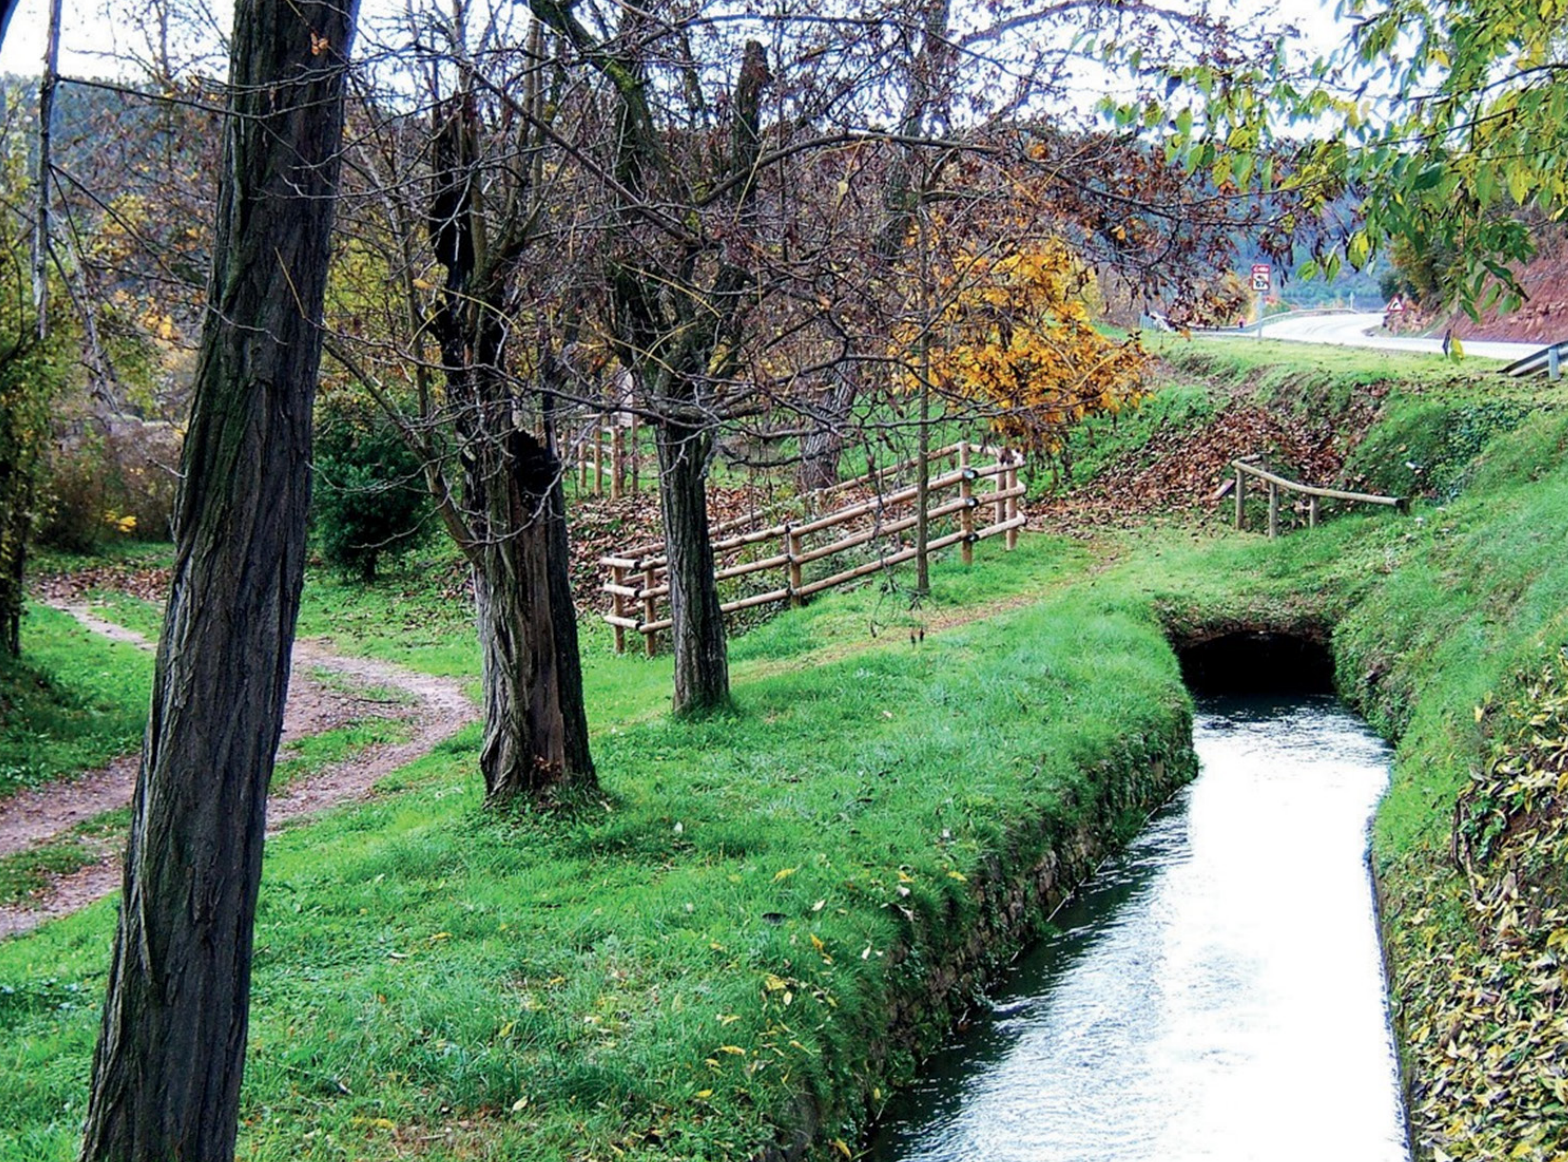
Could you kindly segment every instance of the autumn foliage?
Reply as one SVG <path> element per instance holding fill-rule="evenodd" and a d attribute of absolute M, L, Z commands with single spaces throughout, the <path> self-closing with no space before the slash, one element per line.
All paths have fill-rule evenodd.
<path fill-rule="evenodd" d="M 928 342 L 929 374 L 934 385 L 980 409 L 998 435 L 1009 444 L 1047 455 L 1058 450 L 1067 429 L 1090 415 L 1116 413 L 1142 399 L 1145 355 L 1135 338 L 1119 342 L 1098 332 L 1089 321 L 1095 281 L 1065 243 L 1052 240 L 1012 248 L 1002 254 L 960 255 L 940 278 L 943 298 L 930 327 Z M 918 342 L 919 335 L 904 335 L 906 348 Z"/>

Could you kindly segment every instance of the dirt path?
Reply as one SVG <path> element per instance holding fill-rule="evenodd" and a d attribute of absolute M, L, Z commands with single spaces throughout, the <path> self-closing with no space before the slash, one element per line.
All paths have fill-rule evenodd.
<path fill-rule="evenodd" d="M 405 741 L 378 745 L 309 776 L 296 779 L 268 802 L 269 835 L 289 822 L 368 795 L 376 781 L 420 757 L 478 716 L 456 680 L 422 675 L 388 662 L 335 655 L 326 641 L 296 641 L 283 736 L 283 744 L 370 717 L 397 719 L 412 723 L 414 734 Z M 105 769 L 66 783 L 24 792 L 0 803 L 0 856 L 11 855 L 68 835 L 79 824 L 129 804 L 140 759 L 136 755 L 116 759 Z M 0 938 L 29 930 L 47 920 L 76 910 L 120 887 L 121 861 L 119 842 L 103 842 L 100 859 L 76 872 L 55 878 L 44 892 L 24 906 L 0 905 Z M 99 618 L 86 604 L 65 602 L 56 605 L 93 632 L 149 650 L 153 644 L 139 634 Z M 321 681 L 320 672 L 328 672 L 340 681 Z M 377 691 L 393 691 L 398 697 L 390 699 Z"/>

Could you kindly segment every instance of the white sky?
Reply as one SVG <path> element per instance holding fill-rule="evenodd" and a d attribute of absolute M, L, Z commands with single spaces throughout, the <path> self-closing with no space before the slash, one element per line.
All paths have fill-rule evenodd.
<path fill-rule="evenodd" d="M 146 40 L 137 36 L 135 23 L 114 0 L 84 0 L 78 3 L 63 2 L 60 71 L 64 75 L 87 77 L 112 76 L 126 71 L 118 59 L 125 54 L 146 54 Z M 0 74 L 37 75 L 42 71 L 48 19 L 48 0 L 22 0 L 0 47 Z M 226 35 L 232 17 L 232 0 L 212 0 L 211 9 Z"/>
<path fill-rule="evenodd" d="M 83 3 L 65 3 L 62 27 L 61 73 L 76 76 L 105 76 L 122 71 L 114 58 L 127 53 L 145 53 L 145 41 L 138 42 L 134 25 L 119 0 L 87 0 Z M 47 0 L 23 0 L 0 47 L 0 72 L 34 76 L 41 71 L 47 21 Z M 1336 20 L 1333 4 L 1323 0 L 1281 0 L 1269 22 L 1292 22 L 1304 33 L 1300 48 L 1305 56 L 1328 55 L 1342 46 L 1348 35 L 1349 23 Z M 1239 21 L 1262 9 L 1258 0 L 1216 0 L 1210 11 L 1229 12 Z M 226 33 L 232 12 L 231 0 L 211 0 L 215 19 Z M 395 0 L 363 0 L 361 13 L 395 8 Z"/>

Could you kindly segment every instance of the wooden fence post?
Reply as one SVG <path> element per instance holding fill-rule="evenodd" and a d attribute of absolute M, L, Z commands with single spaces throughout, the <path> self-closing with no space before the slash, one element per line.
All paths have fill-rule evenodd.
<path fill-rule="evenodd" d="M 603 452 L 602 445 L 603 437 L 604 415 L 600 413 L 595 415 L 595 422 L 593 430 L 592 462 L 593 482 L 593 491 L 595 495 L 603 495 L 603 478 L 602 474 L 603 460 Z"/>
<path fill-rule="evenodd" d="M 1005 548 L 1010 551 L 1016 548 L 1018 541 L 1018 528 L 1013 524 L 1020 512 L 1019 498 L 1015 495 L 1009 495 L 1006 505 L 1008 519 L 1010 526 L 1006 532 Z M 1019 455 L 1012 453 L 1008 453 L 1008 467 L 1006 472 L 1008 492 L 1012 493 L 1017 488 Z"/>
<path fill-rule="evenodd" d="M 1241 467 L 1237 465 L 1235 481 L 1235 529 L 1240 532 L 1244 527 L 1246 488 L 1246 474 Z"/>
<path fill-rule="evenodd" d="M 624 618 L 626 614 L 624 594 L 617 592 L 612 593 L 612 614 L 618 618 Z M 625 628 L 618 623 L 613 626 L 614 633 L 615 651 L 617 655 L 625 654 Z M 613 566 L 611 571 L 612 575 L 612 584 L 619 586 L 625 586 L 625 569 L 621 566 Z"/>
<path fill-rule="evenodd" d="M 1268 535 L 1270 539 L 1276 538 L 1278 534 L 1279 506 L 1279 487 L 1271 481 L 1269 483 L 1268 500 L 1269 504 Z"/>
<path fill-rule="evenodd" d="M 650 564 L 645 564 L 643 576 L 643 621 L 646 626 L 652 624 L 656 618 L 656 599 L 650 595 L 655 585 L 655 568 Z M 644 630 L 646 655 L 651 658 L 655 656 L 657 651 L 657 631 Z"/>
<path fill-rule="evenodd" d="M 611 500 L 618 500 L 622 498 L 625 469 L 624 457 L 625 447 L 624 430 L 618 421 L 618 417 L 612 414 L 611 455 Z"/>
<path fill-rule="evenodd" d="M 961 475 L 959 485 L 960 497 L 965 506 L 960 511 L 960 526 L 965 538 L 961 541 L 961 558 L 964 565 L 969 566 L 973 564 L 974 554 L 973 544 L 974 534 L 973 493 L 970 465 L 969 446 L 968 441 L 961 441 L 958 450 L 958 465 Z"/>
<path fill-rule="evenodd" d="M 634 495 L 639 493 L 640 489 L 639 479 L 640 461 L 639 436 L 639 423 L 637 414 L 632 411 L 631 416 L 629 433 L 630 449 L 630 481 L 631 491 Z"/>
<path fill-rule="evenodd" d="M 1004 498 L 1006 471 L 1005 466 L 1007 451 L 999 449 L 997 453 L 997 469 L 993 478 L 993 490 L 996 495 L 994 502 L 994 524 L 1003 524 L 1006 519 L 1006 503 Z"/>
<path fill-rule="evenodd" d="M 1308 508 L 1308 522 L 1309 528 L 1317 528 L 1319 517 L 1319 498 L 1315 496 L 1310 496 Z"/>
<path fill-rule="evenodd" d="M 785 530 L 785 546 L 788 559 L 787 566 L 789 597 L 790 607 L 800 607 L 803 603 L 803 598 L 798 594 L 803 582 L 803 569 L 800 561 L 801 539 L 793 524 L 788 524 Z"/>

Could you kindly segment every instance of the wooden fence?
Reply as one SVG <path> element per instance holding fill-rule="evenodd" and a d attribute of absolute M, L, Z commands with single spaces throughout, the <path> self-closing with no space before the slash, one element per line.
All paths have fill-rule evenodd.
<path fill-rule="evenodd" d="M 914 558 L 917 550 L 899 536 L 915 528 L 917 488 L 912 484 L 882 492 L 885 483 L 914 466 L 912 462 L 874 472 L 814 495 L 818 500 L 858 487 L 876 488 L 878 494 L 823 515 L 746 530 L 756 515 L 714 527 L 715 576 L 721 581 L 777 573 L 778 584 L 721 604 L 726 614 L 773 603 L 802 604 L 809 596 Z M 928 519 L 956 518 L 956 528 L 928 540 L 929 553 L 958 543 L 965 564 L 971 563 L 975 542 L 1002 533 L 1008 549 L 1016 547 L 1018 530 L 1027 522 L 1018 505 L 1025 488 L 1017 482 L 1021 456 L 961 442 L 930 454 L 933 469 L 952 466 L 931 476 L 928 487 Z M 604 618 L 614 629 L 617 652 L 624 652 L 627 630 L 643 634 L 648 655 L 656 653 L 659 634 L 673 625 L 667 610 L 670 590 L 665 545 L 661 542 L 600 558 L 609 578 L 600 589 L 611 597 L 611 610 Z M 806 566 L 870 545 L 875 556 L 826 575 L 807 579 Z M 977 466 L 974 458 L 992 461 Z"/>
<path fill-rule="evenodd" d="M 609 495 L 612 500 L 640 492 L 641 460 L 638 418 L 634 412 L 597 412 L 590 428 L 578 437 L 573 448 L 577 465 L 579 495 Z"/>
<path fill-rule="evenodd" d="M 1401 512 L 1408 510 L 1408 500 L 1401 498 L 1311 486 L 1279 476 L 1244 460 L 1235 460 L 1233 464 L 1235 475 L 1233 487 L 1234 496 L 1235 528 L 1244 529 L 1248 477 L 1264 482 L 1267 486 L 1268 502 L 1268 536 L 1272 539 L 1278 535 L 1281 491 L 1298 493 L 1308 498 L 1307 511 L 1309 527 L 1316 527 L 1320 514 L 1319 500 L 1330 499 L 1392 507 Z"/>

